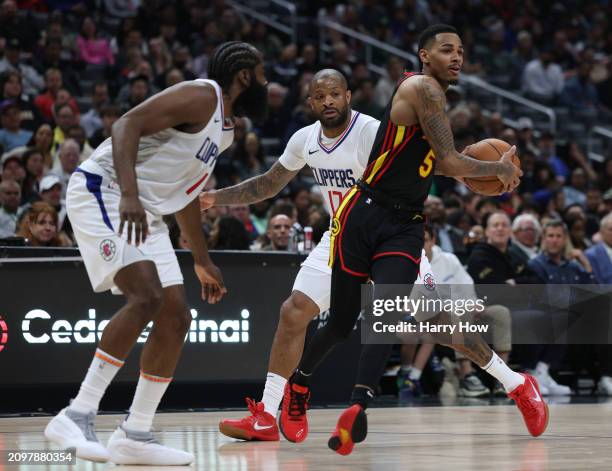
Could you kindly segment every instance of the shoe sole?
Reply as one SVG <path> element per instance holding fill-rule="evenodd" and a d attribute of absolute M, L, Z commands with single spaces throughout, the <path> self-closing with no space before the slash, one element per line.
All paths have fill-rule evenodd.
<path fill-rule="evenodd" d="M 344 412 L 338 421 L 337 429 L 344 430 L 348 430 L 349 440 L 344 445 L 346 449 L 342 450 L 343 444 L 341 438 L 337 435 L 333 435 L 328 441 L 328 447 L 339 454 L 346 455 L 351 453 L 355 443 L 359 443 L 364 441 L 367 435 L 367 416 L 364 410 L 360 409 L 359 413 L 356 415 L 351 423 L 349 418 L 348 423 L 342 423 L 344 419 Z"/>
<path fill-rule="evenodd" d="M 490 396 L 490 391 L 478 393 L 475 393 L 461 389 L 459 392 L 459 397 L 476 398 L 485 398 Z"/>
<path fill-rule="evenodd" d="M 546 430 L 548 426 L 549 422 L 549 408 L 547 403 L 542 399 L 545 409 L 545 423 L 543 428 L 541 432 L 537 434 L 532 434 L 534 433 L 529 432 L 533 437 L 537 437 L 542 435 Z M 532 375 L 532 384 L 535 384 L 536 389 L 542 398 L 542 394 L 540 391 L 539 384 L 537 380 Z"/>
<path fill-rule="evenodd" d="M 219 425 L 219 431 L 226 436 L 237 439 L 248 441 L 279 441 L 279 437 L 272 437 L 268 438 L 260 437 L 255 437 L 254 435 L 243 429 L 221 422 Z"/>

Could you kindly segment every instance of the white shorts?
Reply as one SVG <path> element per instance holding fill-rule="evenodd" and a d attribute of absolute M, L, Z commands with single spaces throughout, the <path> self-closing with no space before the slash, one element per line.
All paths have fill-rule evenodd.
<path fill-rule="evenodd" d="M 329 309 L 330 305 L 331 283 L 331 269 L 328 264 L 330 248 L 330 231 L 326 231 L 323 235 L 319 243 L 302 264 L 299 272 L 294 282 L 293 289 L 301 292 L 307 296 L 318 305 L 321 313 Z M 424 250 L 422 252 L 418 276 L 415 284 L 426 286 L 428 290 L 435 289 L 435 283 L 432 269 Z"/>
<path fill-rule="evenodd" d="M 126 228 L 122 237 L 117 234 L 120 221 L 119 215 L 120 191 L 117 184 L 111 181 L 101 168 L 95 173 L 77 168 L 70 179 L 67 191 L 66 204 L 68 216 L 71 222 L 76 240 L 94 291 L 99 292 L 110 289 L 116 294 L 121 293 L 114 282 L 115 274 L 124 267 L 139 261 L 149 260 L 155 263 L 162 287 L 183 284 L 183 278 L 174 249 L 169 238 L 169 231 L 161 216 L 156 216 L 147 212 L 147 220 L 149 228 L 149 234 L 145 242 L 138 247 L 127 243 Z"/>

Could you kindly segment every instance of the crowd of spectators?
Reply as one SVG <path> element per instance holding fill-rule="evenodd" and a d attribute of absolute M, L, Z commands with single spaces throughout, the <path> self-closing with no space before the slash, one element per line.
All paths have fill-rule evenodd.
<path fill-rule="evenodd" d="M 252 43 L 264 53 L 267 74 L 269 115 L 263 124 L 237 119 L 234 144 L 222 155 L 207 188 L 225 187 L 266 171 L 293 132 L 315 120 L 307 103 L 308 83 L 316 70 L 329 65 L 345 73 L 353 92 L 352 107 L 379 119 L 406 64 L 396 57 L 375 57 L 387 65 L 383 76 L 373 75 L 364 62 L 365 53 L 358 42 L 329 30 L 331 50 L 323 61 L 315 25 L 308 26 L 298 45 L 228 7 L 223 0 L 200 2 L 192 0 L 126 2 L 125 8 L 115 8 L 117 2 L 102 1 L 98 10 L 84 2 L 19 2 L 3 0 L 0 9 L 0 167 L 0 238 L 24 237 L 31 246 L 74 246 L 64 201 L 68 179 L 80 162 L 111 134 L 112 124 L 124 113 L 160 90 L 184 80 L 206 77 L 208 58 L 216 46 L 226 40 L 243 40 Z M 547 272 L 559 277 L 563 266 L 598 283 L 612 283 L 612 222 L 609 215 L 612 210 L 612 155 L 602 164 L 592 163 L 578 143 L 549 133 L 538 134 L 530 117 L 522 117 L 510 128 L 498 112 L 488 112 L 456 86 L 448 91 L 448 113 L 458 149 L 486 137 L 497 137 L 517 146 L 524 174 L 520 187 L 514 193 L 491 198 L 473 194 L 456 181 L 437 176 L 426 206 L 440 251 L 455 254 L 477 284 L 488 269 L 503 283 L 521 278 L 520 267 L 532 266 L 545 283 Z M 612 39 L 610 3 L 597 1 L 581 2 L 444 2 L 360 0 L 340 3 L 328 1 L 297 2 L 299 15 L 334 21 L 415 54 L 417 33 L 431 22 L 453 23 L 461 33 L 466 49 L 465 71 L 539 101 L 606 120 L 612 107 Z M 320 193 L 307 168 L 274 200 L 246 206 L 212 208 L 201 216 L 211 249 L 286 250 L 292 246 L 291 234 L 303 226 L 314 227 L 315 243 L 329 224 Z M 564 249 L 552 255 L 547 231 L 562 228 Z M 488 225 L 490 213 L 504 215 L 502 235 Z M 172 219 L 168 220 L 176 248 L 188 248 Z M 481 268 L 482 261 L 495 260 L 495 266 Z"/>

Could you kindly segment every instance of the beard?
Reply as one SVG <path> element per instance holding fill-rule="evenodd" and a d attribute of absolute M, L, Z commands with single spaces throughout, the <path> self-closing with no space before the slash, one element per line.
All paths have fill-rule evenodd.
<path fill-rule="evenodd" d="M 267 87 L 259 83 L 256 79 L 253 73 L 251 83 L 235 100 L 232 107 L 234 116 L 241 117 L 248 116 L 254 123 L 261 124 L 266 119 L 268 110 L 268 96 Z"/>
<path fill-rule="evenodd" d="M 346 107 L 342 110 L 338 110 L 338 116 L 334 118 L 327 118 L 322 114 L 320 115 L 319 120 L 324 128 L 334 128 L 338 127 L 347 121 L 348 115 L 348 107 Z"/>

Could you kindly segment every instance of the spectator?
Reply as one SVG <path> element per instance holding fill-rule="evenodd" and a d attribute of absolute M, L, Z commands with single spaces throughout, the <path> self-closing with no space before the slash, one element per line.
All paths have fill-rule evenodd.
<path fill-rule="evenodd" d="M 172 86 L 185 80 L 185 76 L 179 69 L 175 68 L 170 68 L 167 72 L 164 77 L 164 81 L 163 86 L 164 89 Z"/>
<path fill-rule="evenodd" d="M 605 213 L 605 207 L 603 201 L 602 194 L 600 189 L 596 187 L 589 187 L 586 192 L 585 214 L 597 220 Z M 588 235 L 592 236 L 592 233 Z"/>
<path fill-rule="evenodd" d="M 536 144 L 533 135 L 533 121 L 528 117 L 522 117 L 517 121 L 518 139 L 518 143 L 519 155 L 521 155 L 525 152 L 531 152 L 535 155 L 539 155 L 539 149 Z"/>
<path fill-rule="evenodd" d="M 287 215 L 279 214 L 269 219 L 267 231 L 267 236 L 269 240 L 269 244 L 264 246 L 261 250 L 266 251 L 283 251 L 287 250 L 289 242 L 289 235 L 292 225 L 292 221 Z"/>
<path fill-rule="evenodd" d="M 69 178 L 76 169 L 80 161 L 80 152 L 78 143 L 72 139 L 66 139 L 59 148 L 58 157 L 59 166 L 51 170 L 50 174 L 56 175 L 60 180 L 63 189 L 62 198 L 65 199 Z"/>
<path fill-rule="evenodd" d="M 529 261 L 529 266 L 541 283 L 554 285 L 592 283 L 594 278 L 591 272 L 591 267 L 585 255 L 579 251 L 574 251 L 571 256 L 579 262 L 566 259 L 564 255 L 567 241 L 567 229 L 561 220 L 552 220 L 544 225 L 543 234 L 542 253 L 533 259 Z M 531 366 L 535 364 L 534 375 L 538 381 L 551 395 L 568 395 L 572 392 L 568 386 L 560 385 L 550 376 L 549 371 L 550 366 L 559 366 L 563 358 L 566 349 L 560 345 L 549 345 L 532 349 L 531 359 L 526 366 Z M 559 289 L 553 286 L 555 292 L 548 294 L 553 298 L 559 300 Z"/>
<path fill-rule="evenodd" d="M 175 48 L 173 52 L 173 67 L 177 69 L 182 73 L 183 77 L 188 80 L 192 80 L 196 78 L 195 74 L 193 73 L 193 69 L 192 58 L 188 47 L 184 46 L 180 46 Z"/>
<path fill-rule="evenodd" d="M 608 213 L 601 221 L 600 232 L 602 240 L 585 251 L 585 254 L 591 264 L 596 281 L 601 284 L 612 284 L 612 213 Z"/>
<path fill-rule="evenodd" d="M 17 102 L 11 99 L 7 99 L 0 103 L 0 119 L 2 126 L 0 130 L 0 144 L 5 152 L 9 152 L 15 148 L 25 146 L 29 141 L 32 136 L 32 132 L 21 127 L 21 111 Z"/>
<path fill-rule="evenodd" d="M 540 52 L 539 57 L 526 64 L 522 79 L 522 90 L 529 98 L 549 104 L 552 104 L 563 90 L 564 82 L 563 72 L 560 66 L 552 61 L 554 58 L 549 48 L 543 48 Z"/>
<path fill-rule="evenodd" d="M 23 45 L 25 50 L 31 52 L 35 45 L 37 37 L 37 29 L 32 20 L 29 14 L 23 15 L 19 14 L 17 3 L 13 0 L 4 0 L 0 9 L 0 37 L 7 38 L 18 38 Z"/>
<path fill-rule="evenodd" d="M 272 76 L 274 81 L 277 82 L 286 87 L 290 87 L 295 82 L 298 75 L 297 60 L 297 46 L 293 43 L 284 47 L 281 53 L 279 60 L 272 66 Z"/>
<path fill-rule="evenodd" d="M 16 181 L 10 180 L 3 180 L 0 184 L 0 239 L 3 238 L 14 236 L 16 231 L 16 224 L 18 219 L 20 202 L 21 200 L 21 190 L 20 186 Z"/>
<path fill-rule="evenodd" d="M 93 92 L 91 98 L 91 102 L 92 106 L 87 113 L 83 114 L 80 119 L 80 123 L 83 127 L 86 133 L 87 138 L 91 138 L 95 132 L 102 128 L 102 119 L 100 113 L 101 109 L 109 103 L 109 97 L 108 86 L 106 82 L 96 82 L 93 87 Z"/>
<path fill-rule="evenodd" d="M 39 188 L 40 188 L 40 198 L 55 209 L 58 215 L 58 224 L 60 228 L 64 226 L 64 224 L 67 220 L 66 216 L 67 212 L 66 210 L 65 201 L 62 197 L 63 187 L 59 177 L 54 174 L 49 174 L 41 180 Z"/>
<path fill-rule="evenodd" d="M 567 80 L 564 87 L 561 97 L 561 103 L 568 107 L 574 112 L 583 115 L 588 112 L 590 117 L 599 110 L 601 107 L 598 97 L 597 89 L 593 83 L 591 77 L 593 66 L 590 62 L 584 61 L 579 66 L 577 75 Z"/>
<path fill-rule="evenodd" d="M 335 42 L 332 47 L 332 58 L 330 66 L 340 71 L 347 77 L 352 77 L 352 70 L 354 63 L 350 58 L 350 51 L 346 43 L 341 41 Z"/>
<path fill-rule="evenodd" d="M 567 165 L 556 153 L 556 147 L 554 137 L 551 133 L 547 132 L 543 133 L 538 143 L 539 149 L 539 159 L 549 164 L 552 168 L 557 179 L 560 183 L 564 183 L 570 176 L 570 172 Z"/>
<path fill-rule="evenodd" d="M 384 108 L 379 106 L 376 102 L 374 91 L 374 82 L 370 79 L 361 80 L 359 87 L 356 91 L 353 100 L 353 109 L 381 120 L 384 113 Z"/>
<path fill-rule="evenodd" d="M 501 113 L 497 112 L 491 113 L 486 122 L 486 127 L 485 132 L 488 137 L 501 138 L 501 135 L 505 127 Z"/>
<path fill-rule="evenodd" d="M 109 42 L 106 38 L 101 38 L 97 36 L 96 24 L 90 16 L 86 16 L 83 20 L 81 26 L 80 33 L 77 39 L 78 59 L 88 64 L 101 65 L 113 65 L 115 61 Z"/>
<path fill-rule="evenodd" d="M 506 87 L 510 84 L 512 76 L 507 72 L 512 70 L 513 60 L 511 53 L 504 48 L 504 32 L 503 27 L 494 27 L 489 33 L 489 40 L 487 44 L 483 43 L 482 46 L 476 46 L 475 51 L 475 58 L 483 67 L 489 81 L 498 86 Z"/>
<path fill-rule="evenodd" d="M 74 68 L 73 57 L 73 47 L 71 46 L 65 50 L 63 48 L 62 38 L 48 38 L 45 44 L 42 52 L 42 56 L 38 65 L 39 72 L 44 74 L 48 69 L 53 68 L 60 70 L 62 73 L 62 86 L 67 88 L 77 95 L 81 95 L 80 79 Z M 63 58 L 63 54 L 67 55 L 67 58 Z"/>
<path fill-rule="evenodd" d="M 143 102 L 151 95 L 149 80 L 145 75 L 139 75 L 130 79 L 129 86 L 129 91 L 130 90 L 128 98 L 120 104 L 122 108 L 123 112 L 127 112 L 134 107 Z"/>
<path fill-rule="evenodd" d="M 308 43 L 303 46 L 302 55 L 298 58 L 296 62 L 298 69 L 299 73 L 301 76 L 306 72 L 315 73 L 322 68 L 318 61 L 317 52 L 317 48 L 315 44 Z"/>
<path fill-rule="evenodd" d="M 424 211 L 426 215 L 437 231 L 437 238 L 438 244 L 443 251 L 456 254 L 460 259 L 466 256 L 466 249 L 463 240 L 464 234 L 458 229 L 448 224 L 446 220 L 446 211 L 442 199 L 436 196 L 429 195 L 425 202 Z"/>
<path fill-rule="evenodd" d="M 236 219 L 242 223 L 249 237 L 249 241 L 254 241 L 258 236 L 259 234 L 251 218 L 249 206 L 245 205 L 234 205 L 229 208 L 229 214 Z"/>
<path fill-rule="evenodd" d="M 84 128 L 79 125 L 72 125 L 68 130 L 66 136 L 67 139 L 73 139 L 78 143 L 80 152 L 80 158 L 79 163 L 89 158 L 92 153 L 93 153 L 94 149 L 92 148 L 87 140 Z"/>
<path fill-rule="evenodd" d="M 58 93 L 63 85 L 62 73 L 59 69 L 51 68 L 45 72 L 45 84 L 46 92 L 37 96 L 34 101 L 35 106 L 37 107 L 42 117 L 49 122 L 53 122 L 53 109 Z M 70 98 L 69 103 L 74 113 L 78 115 L 78 106 L 74 98 Z"/>
<path fill-rule="evenodd" d="M 292 190 L 291 199 L 293 204 L 297 210 L 297 222 L 303 227 L 310 225 L 308 219 L 309 218 L 310 198 L 310 193 L 309 189 L 303 186 L 299 186 L 293 192 Z"/>
<path fill-rule="evenodd" d="M 592 244 L 586 236 L 586 218 L 584 213 L 569 213 L 565 220 L 569 234 L 569 240 L 573 248 L 583 251 L 589 248 Z"/>
<path fill-rule="evenodd" d="M 40 125 L 35 132 L 28 143 L 28 146 L 32 147 L 39 151 L 43 155 L 44 164 L 46 169 L 51 169 L 53 165 L 53 157 L 52 153 L 53 143 L 53 131 L 50 125 L 45 123 Z"/>
<path fill-rule="evenodd" d="M 376 84 L 374 93 L 376 102 L 379 107 L 385 109 L 404 70 L 404 63 L 398 58 L 393 56 L 387 61 L 386 70 L 386 74 L 381 77 Z"/>
<path fill-rule="evenodd" d="M 576 168 L 571 173 L 570 180 L 570 184 L 564 187 L 563 190 L 565 197 L 565 202 L 567 206 L 577 204 L 584 206 L 586 203 L 586 196 L 585 192 L 587 183 L 586 174 L 582 168 Z"/>
<path fill-rule="evenodd" d="M 261 129 L 262 137 L 282 139 L 285 133 L 285 129 L 289 120 L 289 113 L 285 105 L 285 100 L 287 93 L 287 89 L 278 83 L 273 82 L 268 85 L 268 116 Z"/>
<path fill-rule="evenodd" d="M 26 64 L 21 61 L 21 44 L 18 38 L 8 39 L 5 48 L 4 58 L 0 62 L 0 73 L 7 71 L 15 71 L 20 73 L 23 81 L 23 92 L 29 95 L 36 95 L 42 90 L 44 83 L 42 78 L 34 68 Z"/>
<path fill-rule="evenodd" d="M 216 250 L 249 250 L 249 236 L 243 224 L 232 216 L 222 216 L 215 222 L 211 232 L 210 243 L 210 248 Z"/>
<path fill-rule="evenodd" d="M 526 64 L 533 60 L 534 56 L 533 39 L 531 34 L 527 30 L 522 30 L 518 33 L 516 46 L 512 54 L 512 66 L 510 70 L 513 70 L 512 79 L 512 84 L 520 83 Z"/>
<path fill-rule="evenodd" d="M 25 170 L 21 158 L 20 154 L 5 153 L 2 157 L 1 162 L 2 166 L 2 170 L 1 181 L 12 180 L 16 181 L 20 185 L 22 184 L 25 178 Z"/>
<path fill-rule="evenodd" d="M 509 254 L 514 256 L 524 264 L 538 255 L 538 241 L 541 235 L 541 226 L 537 219 L 532 214 L 521 214 L 514 219 L 512 226 L 512 234 L 513 232 L 512 242 L 508 250 Z"/>
<path fill-rule="evenodd" d="M 157 37 L 149 40 L 149 59 L 155 76 L 158 77 L 163 75 L 170 67 L 172 63 L 172 57 L 166 45 L 161 38 Z"/>
<path fill-rule="evenodd" d="M 8 70 L 0 75 L 0 100 L 12 99 L 18 104 L 21 111 L 21 127 L 26 130 L 33 131 L 41 120 L 39 113 L 28 95 L 23 92 L 21 73 L 15 71 Z"/>
<path fill-rule="evenodd" d="M 26 174 L 22 187 L 22 204 L 30 203 L 38 199 L 39 195 L 39 186 L 45 172 L 44 159 L 41 153 L 37 149 L 31 148 L 24 152 L 22 159 Z"/>
<path fill-rule="evenodd" d="M 264 162 L 265 156 L 263 148 L 257 135 L 253 132 L 250 132 L 246 134 L 244 141 L 236 148 L 232 157 L 238 166 L 239 175 L 241 180 L 243 180 L 263 173 L 268 169 Z"/>
<path fill-rule="evenodd" d="M 115 105 L 107 105 L 101 109 L 102 127 L 95 132 L 90 140 L 91 145 L 94 149 L 100 145 L 105 140 L 111 136 L 112 126 L 116 120 L 120 117 L 122 113 L 120 108 Z"/>
<path fill-rule="evenodd" d="M 59 247 L 69 245 L 66 239 L 65 235 L 60 235 L 58 231 L 58 218 L 56 210 L 43 201 L 34 203 L 25 216 L 20 229 L 17 235 L 26 238 L 29 246 L 38 247 Z"/>
<path fill-rule="evenodd" d="M 53 148 L 56 152 L 60 145 L 65 141 L 68 130 L 73 126 L 78 123 L 78 118 L 70 105 L 66 103 L 62 104 L 56 103 L 54 106 L 54 115 L 56 126 L 53 131 Z M 58 166 L 57 159 L 54 164 L 54 168 Z"/>

